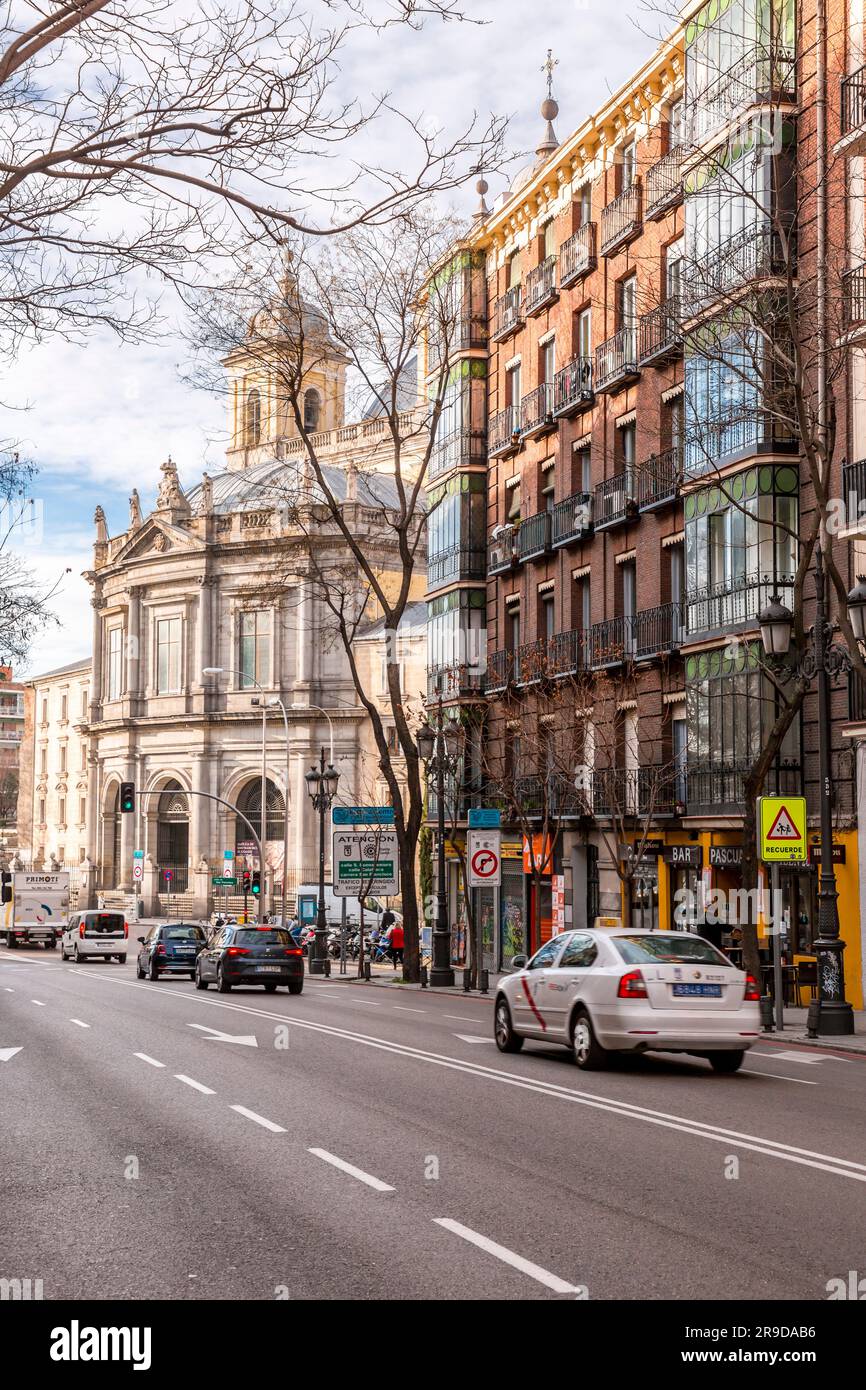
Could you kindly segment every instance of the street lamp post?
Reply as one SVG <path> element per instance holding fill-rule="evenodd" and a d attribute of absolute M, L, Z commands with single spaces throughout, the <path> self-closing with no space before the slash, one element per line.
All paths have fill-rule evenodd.
<path fill-rule="evenodd" d="M 312 952 L 310 956 L 309 971 L 311 975 L 324 974 L 327 960 L 326 941 L 327 929 L 326 925 L 324 892 L 325 888 L 325 818 L 336 795 L 340 775 L 331 763 L 326 765 L 324 746 L 320 753 L 319 767 L 313 764 L 305 777 L 309 796 L 319 818 L 319 866 L 317 919 Z"/>
<path fill-rule="evenodd" d="M 268 707 L 279 707 L 283 718 L 285 742 L 285 765 L 284 784 L 285 788 L 284 803 L 284 828 L 283 861 L 281 900 L 281 926 L 286 927 L 287 899 L 287 887 L 289 840 L 289 789 L 290 767 L 289 729 L 286 708 L 281 699 L 273 698 L 268 703 Z"/>
<path fill-rule="evenodd" d="M 810 1005 L 807 1029 L 810 1035 L 844 1036 L 854 1034 L 853 1006 L 845 998 L 844 959 L 845 942 L 841 939 L 835 870 L 833 865 L 830 688 L 831 680 L 854 669 L 848 648 L 834 641 L 826 607 L 826 582 L 822 547 L 818 542 L 815 553 L 815 582 L 816 614 L 809 644 L 798 660 L 789 656 L 794 617 L 776 595 L 758 615 L 763 646 L 772 663 L 779 666 L 783 675 L 809 683 L 817 676 L 820 798 L 820 866 L 818 904 L 818 936 L 814 942 L 818 996 Z M 848 611 L 855 637 L 860 643 L 866 634 L 866 580 L 861 579 L 848 596 Z"/>
<path fill-rule="evenodd" d="M 260 875 L 262 891 L 262 914 L 273 909 L 268 886 L 267 866 L 265 860 L 267 840 L 267 809 L 266 805 L 267 785 L 267 707 L 264 697 L 264 690 L 258 681 L 248 673 L 234 668 L 216 667 L 204 667 L 201 675 L 219 675 L 240 676 L 242 680 L 259 691 L 259 697 L 251 699 L 253 705 L 261 704 L 262 712 L 262 762 L 261 775 L 260 862 Z"/>
<path fill-rule="evenodd" d="M 455 776 L 458 771 L 464 731 L 453 717 L 444 726 L 442 699 L 440 695 L 437 707 L 437 717 L 435 729 L 427 723 L 419 730 L 417 737 L 418 752 L 427 769 L 428 781 L 431 775 L 435 776 L 437 800 L 437 902 L 436 923 L 434 928 L 430 984 L 434 987 L 452 987 L 456 981 L 451 963 L 451 946 L 447 907 L 445 842 L 445 776 Z"/>

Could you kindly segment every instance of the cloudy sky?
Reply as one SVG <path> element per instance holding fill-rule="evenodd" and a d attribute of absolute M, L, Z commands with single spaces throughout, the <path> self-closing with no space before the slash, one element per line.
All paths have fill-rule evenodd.
<path fill-rule="evenodd" d="M 184 348 L 177 308 L 165 301 L 166 326 L 158 344 L 132 348 L 95 335 L 83 346 L 57 342 L 25 352 L 3 379 L 0 438 L 15 438 L 40 469 L 35 487 L 43 522 L 41 540 L 21 540 L 40 575 L 52 584 L 70 567 L 55 605 L 60 624 L 36 644 L 28 668 L 30 674 L 89 654 L 91 613 L 87 586 L 79 575 L 91 560 L 95 504 L 103 505 L 112 535 L 126 528 L 130 488 L 138 486 L 146 512 L 155 497 L 160 463 L 170 454 L 179 464 L 182 482 L 194 483 L 204 469 L 219 469 L 225 440 L 222 403 L 182 383 Z M 561 107 L 556 129 L 561 140 L 650 54 L 658 22 L 644 0 L 548 0 L 537 6 L 518 0 L 465 0 L 464 11 L 479 25 L 430 23 L 423 32 L 395 31 L 374 41 L 362 37 L 343 57 L 341 80 L 346 92 L 364 97 L 389 89 L 396 105 L 415 119 L 454 132 L 471 119 L 473 111 L 510 117 L 509 148 L 532 151 L 543 129 L 538 108 L 545 91 L 541 69 L 549 46 L 558 60 L 553 89 Z M 491 176 L 490 203 L 506 184 L 505 176 Z M 392 132 L 383 129 L 368 136 L 373 144 L 386 145 Z M 469 212 L 477 200 L 470 187 L 459 210 Z"/>

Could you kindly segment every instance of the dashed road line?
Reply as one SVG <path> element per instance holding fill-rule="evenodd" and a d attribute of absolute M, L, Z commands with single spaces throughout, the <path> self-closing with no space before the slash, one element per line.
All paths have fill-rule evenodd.
<path fill-rule="evenodd" d="M 343 1159 L 321 1148 L 309 1148 L 308 1152 L 377 1191 L 382 1192 L 394 1192 L 395 1188 Z"/>
<path fill-rule="evenodd" d="M 567 1294 L 585 1293 L 583 1288 L 571 1284 L 552 1273 L 483 1235 L 449 1218 L 435 1218 L 434 1223 L 442 1227 L 522 1273 L 556 1293 Z"/>
<path fill-rule="evenodd" d="M 132 1054 L 137 1058 L 154 1067 L 161 1069 L 165 1067 L 165 1064 L 141 1052 L 137 1052 Z"/>
<path fill-rule="evenodd" d="M 88 1029 L 92 1026 L 80 1019 L 74 1018 L 70 1018 L 69 1021 L 74 1024 L 82 1028 Z"/>
<path fill-rule="evenodd" d="M 31 1003 L 41 1007 L 45 1007 L 46 1005 L 44 1001 L 40 1001 L 36 999 L 31 999 Z"/>
<path fill-rule="evenodd" d="M 769 1073 L 753 1068 L 742 1067 L 742 1071 L 748 1074 L 791 1082 L 795 1084 L 803 1084 L 813 1086 L 819 1085 L 816 1081 L 810 1081 L 800 1078 L 786 1076 L 782 1074 Z"/>
<path fill-rule="evenodd" d="M 396 1006 L 392 1006 L 395 1011 L 400 1011 L 418 1013 L 427 1013 L 428 1011 L 424 1009 L 414 1008 L 407 1006 Z"/>
<path fill-rule="evenodd" d="M 458 1016 L 446 1014 L 442 1016 L 450 1020 L 466 1022 L 471 1022 L 480 1027 L 488 1026 L 486 1020 L 480 1020 L 466 1016 Z"/>
<path fill-rule="evenodd" d="M 212 1095 L 217 1094 L 214 1090 L 206 1086 L 185 1074 L 174 1074 L 176 1080 L 178 1080 L 203 1094 Z"/>
<path fill-rule="evenodd" d="M 234 1111 L 274 1133 L 287 1133 L 284 1128 L 248 1109 L 240 1105 L 232 1105 L 230 1108 Z"/>

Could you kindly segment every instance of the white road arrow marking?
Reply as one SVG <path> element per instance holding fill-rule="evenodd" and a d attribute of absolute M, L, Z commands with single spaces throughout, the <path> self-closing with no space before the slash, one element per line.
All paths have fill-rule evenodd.
<path fill-rule="evenodd" d="M 809 1057 L 800 1052 L 792 1050 L 786 1051 L 778 1051 L 775 1050 L 766 1052 L 762 1051 L 755 1053 L 756 1056 L 764 1056 L 773 1057 L 774 1060 L 785 1060 L 800 1063 L 806 1065 L 819 1065 L 823 1059 L 820 1057 Z"/>
<path fill-rule="evenodd" d="M 209 1028 L 204 1025 L 194 1023 L 187 1026 L 212 1035 L 208 1040 L 214 1040 L 256 1047 L 258 1047 L 256 1035 L 232 1035 L 215 1029 Z"/>
<path fill-rule="evenodd" d="M 494 1043 L 494 1039 L 486 1036 L 472 1035 L 466 1035 L 455 1032 L 454 1036 L 470 1044 L 479 1044 Z"/>
<path fill-rule="evenodd" d="M 0 1049 L 0 1060 L 5 1062 L 9 1060 L 23 1049 L 20 1047 L 12 1047 L 10 1048 Z"/>

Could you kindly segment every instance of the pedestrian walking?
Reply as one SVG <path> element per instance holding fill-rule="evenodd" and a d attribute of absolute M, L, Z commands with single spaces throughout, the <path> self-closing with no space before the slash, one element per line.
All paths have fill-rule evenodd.
<path fill-rule="evenodd" d="M 396 971 L 398 963 L 402 965 L 403 959 L 404 936 L 402 924 L 396 921 L 389 930 L 388 941 L 388 951 Z"/>

